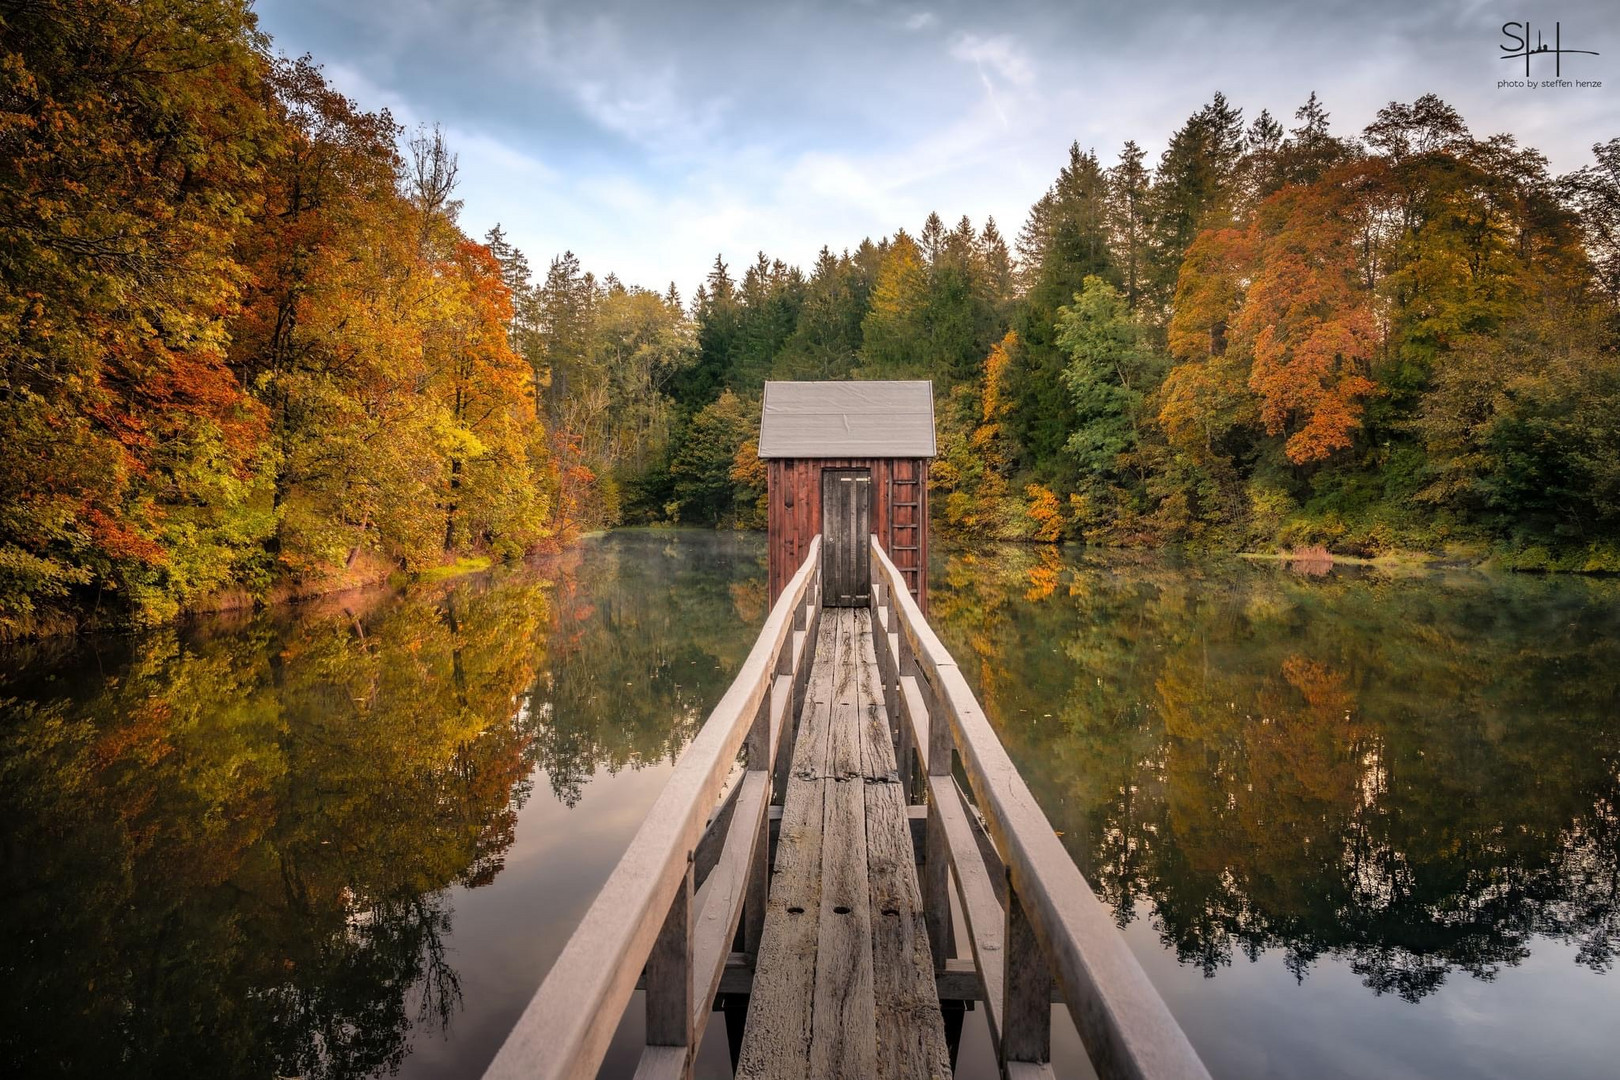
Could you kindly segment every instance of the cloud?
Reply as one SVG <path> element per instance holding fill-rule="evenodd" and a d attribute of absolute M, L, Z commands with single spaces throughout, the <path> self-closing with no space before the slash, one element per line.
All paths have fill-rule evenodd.
<path fill-rule="evenodd" d="M 719 251 L 735 265 L 761 250 L 803 266 L 823 243 L 837 248 L 918 224 L 933 209 L 948 217 L 994 215 L 1009 235 L 1062 165 L 1071 140 L 1111 161 L 1124 139 L 1135 138 L 1154 158 L 1176 126 L 1220 89 L 1251 118 L 1263 107 L 1286 121 L 1313 89 L 1321 95 L 1340 134 L 1356 134 L 1385 102 L 1435 91 L 1451 101 L 1480 135 L 1508 129 L 1548 153 L 1558 171 L 1584 164 L 1590 144 L 1620 131 L 1620 98 L 1612 69 L 1620 47 L 1598 43 L 1603 91 L 1552 98 L 1498 94 L 1495 56 L 1506 0 L 1466 0 L 1426 6 L 1403 0 L 1371 0 L 1300 10 L 1279 1 L 1231 0 L 1215 9 L 1186 0 L 1130 7 L 1061 0 L 1011 0 L 992 9 L 962 0 L 925 0 L 927 8 L 872 3 L 772 5 L 716 0 L 673 5 L 636 0 L 487 0 L 451 5 L 424 0 L 259 0 L 258 14 L 282 51 L 315 54 L 338 86 L 368 108 L 389 107 L 404 124 L 442 121 L 462 159 L 463 224 L 479 234 L 498 219 L 538 268 L 567 248 L 597 270 L 658 286 L 674 278 L 687 295 Z M 1597 0 L 1565 0 L 1564 31 L 1594 35 L 1613 23 Z"/>
<path fill-rule="evenodd" d="M 982 71 L 992 72 L 1005 82 L 1016 86 L 1025 87 L 1032 85 L 1035 78 L 1033 63 L 1025 52 L 1007 35 L 984 37 L 971 33 L 964 32 L 957 35 L 951 44 L 949 52 L 953 58 L 972 63 Z"/>

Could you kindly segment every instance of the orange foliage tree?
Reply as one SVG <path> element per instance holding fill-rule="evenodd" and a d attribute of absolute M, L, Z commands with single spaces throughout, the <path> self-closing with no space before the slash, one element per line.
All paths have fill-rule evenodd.
<path fill-rule="evenodd" d="M 1335 176 L 1308 187 L 1289 186 L 1262 201 L 1247 230 L 1210 230 L 1197 237 L 1182 266 L 1167 340 L 1177 362 L 1161 390 L 1159 421 L 1173 444 L 1207 459 L 1221 433 L 1257 423 L 1268 436 L 1285 436 L 1284 454 L 1295 466 L 1320 461 L 1351 445 L 1367 398 L 1379 392 L 1367 371 L 1379 339 L 1371 295 L 1357 274 L 1355 203 Z"/>
<path fill-rule="evenodd" d="M 1286 435 L 1285 454 L 1294 465 L 1320 461 L 1349 446 L 1359 426 L 1365 399 L 1377 393 L 1378 387 L 1366 374 L 1378 341 L 1370 294 L 1358 279 L 1354 241 L 1354 206 L 1332 175 L 1317 186 L 1285 188 L 1262 203 L 1249 232 L 1254 256 L 1253 276 L 1233 330 L 1252 358 L 1248 383 L 1259 399 L 1260 418 L 1268 435 Z"/>

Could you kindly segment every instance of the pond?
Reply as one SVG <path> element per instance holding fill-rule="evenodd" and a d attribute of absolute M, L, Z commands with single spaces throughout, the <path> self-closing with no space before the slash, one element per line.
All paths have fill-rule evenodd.
<path fill-rule="evenodd" d="M 528 566 L 402 591 L 382 589 L 126 637 L 50 643 L 0 652 L 0 995 L 0 1060 L 8 1075 L 478 1076 L 656 797 L 672 763 L 740 664 L 766 611 L 764 543 L 755 535 L 623 530 Z M 1620 1054 L 1620 905 L 1620 584 L 1603 580 L 1364 570 L 1010 547 L 942 552 L 931 569 L 933 617 L 1037 796 L 1215 1076 L 1608 1076 Z M 980 1014 L 970 1014 L 959 1074 L 993 1075 Z M 603 1074 L 629 1076 L 640 1035 L 632 1006 Z M 716 1016 L 700 1057 L 700 1075 L 727 1075 L 724 1023 Z M 1077 1044 L 1059 1025 L 1060 1076 Z"/>

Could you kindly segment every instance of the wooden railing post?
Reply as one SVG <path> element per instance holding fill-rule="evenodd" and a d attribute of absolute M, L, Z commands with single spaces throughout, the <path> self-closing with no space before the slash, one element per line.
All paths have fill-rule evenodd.
<path fill-rule="evenodd" d="M 814 641 L 809 635 L 813 622 L 812 597 L 808 595 L 794 608 L 793 631 L 807 633 L 801 664 L 808 669 L 814 650 Z M 806 672 L 793 670 L 791 661 L 793 643 L 791 634 L 787 642 L 785 653 L 788 662 L 786 672 L 794 675 L 794 695 L 791 703 L 787 726 L 791 730 L 802 706 L 802 695 L 808 680 L 802 677 Z"/>
<path fill-rule="evenodd" d="M 784 638 L 782 645 L 775 659 L 772 672 L 776 676 L 794 676 L 794 632 L 804 629 L 800 624 L 805 616 L 802 609 L 796 609 L 792 629 Z M 806 649 L 810 647 L 806 642 Z"/>
<path fill-rule="evenodd" d="M 769 885 L 769 833 L 770 815 L 762 812 L 748 869 L 742 916 L 744 951 L 751 958 L 757 955 L 765 919 Z M 771 691 L 766 694 L 755 717 L 746 742 L 747 768 L 749 772 L 767 772 L 773 765 L 770 754 L 772 735 L 770 724 L 779 689 L 774 683 Z M 791 676 L 792 639 L 790 635 L 784 649 Z M 791 729 L 790 721 L 783 720 L 783 743 Z M 777 753 L 786 756 L 786 747 L 777 747 Z"/>
<path fill-rule="evenodd" d="M 938 806 L 930 799 L 925 827 L 925 850 L 922 885 L 925 916 L 936 973 L 943 971 L 947 961 L 955 954 L 950 904 L 950 860 L 948 842 Z M 923 697 L 928 718 L 928 742 L 927 771 L 932 776 L 950 777 L 952 760 L 952 743 L 945 703 L 922 671 L 918 670 L 913 659 L 912 664 Z"/>
<path fill-rule="evenodd" d="M 908 636 L 897 626 L 900 615 L 897 607 L 890 613 L 896 632 L 889 635 L 892 668 L 894 675 L 893 700 L 898 711 L 901 694 L 900 679 L 906 676 L 917 676 L 917 667 Z M 918 802 L 918 781 L 917 756 L 912 725 L 901 718 L 898 753 L 899 773 L 904 792 L 905 802 L 909 805 Z"/>
<path fill-rule="evenodd" d="M 645 974 L 646 1043 L 650 1046 L 684 1048 L 688 1067 L 694 1054 L 692 992 L 693 981 L 694 871 L 692 858 L 689 854 L 684 876 L 646 963 Z"/>
<path fill-rule="evenodd" d="M 1050 1059 L 1050 1030 L 1052 987 L 1051 966 L 1038 941 L 1033 925 L 1008 873 L 1004 933 L 1005 950 L 1004 993 L 1001 1014 L 1000 1060 L 1004 1076 L 1010 1063 L 1046 1064 Z"/>
<path fill-rule="evenodd" d="M 794 605 L 792 631 L 806 634 L 797 670 L 793 666 L 793 634 L 789 634 L 776 670 L 792 675 L 791 696 L 783 726 L 781 744 L 777 749 L 774 763 L 772 805 L 781 805 L 785 795 L 799 720 L 814 654 L 819 602 L 818 585 L 820 578 L 819 565 L 812 568 L 812 580 L 800 602 Z"/>

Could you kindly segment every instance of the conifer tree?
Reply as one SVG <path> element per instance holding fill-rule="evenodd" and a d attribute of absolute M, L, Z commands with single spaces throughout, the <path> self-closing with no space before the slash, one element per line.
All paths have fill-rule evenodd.
<path fill-rule="evenodd" d="M 582 367 L 588 354 L 591 317 L 598 290 L 593 276 L 583 271 L 579 259 L 570 250 L 552 260 L 539 293 L 538 310 L 545 343 L 541 352 L 543 372 L 548 388 L 545 400 L 553 424 L 563 421 L 575 373 Z M 537 379 L 542 374 L 537 365 Z"/>
<path fill-rule="evenodd" d="M 1306 102 L 1296 110 L 1295 117 L 1299 124 L 1291 130 L 1282 151 L 1279 172 L 1282 182 L 1296 184 L 1312 184 L 1321 179 L 1329 169 L 1348 160 L 1352 152 L 1351 145 L 1332 135 L 1329 126 L 1330 116 L 1313 90 Z"/>
<path fill-rule="evenodd" d="M 871 377 L 890 378 L 912 376 L 922 373 L 923 359 L 928 348 L 925 313 L 930 285 L 930 269 L 920 245 L 903 229 L 899 229 L 882 255 L 871 293 L 870 309 L 862 324 L 862 371 Z"/>
<path fill-rule="evenodd" d="M 1006 423 L 1030 463 L 1037 464 L 1043 479 L 1052 479 L 1070 468 L 1061 451 L 1076 423 L 1072 400 L 1064 390 L 1059 376 L 1067 361 L 1053 339 L 1058 308 L 1071 301 L 1089 275 L 1111 282 L 1117 279 L 1109 244 L 1109 183 L 1095 155 L 1072 144 L 1067 165 L 1032 209 L 1018 241 L 1019 273 L 1025 291 L 1014 324 L 1021 346 L 1006 379 L 1012 404 Z"/>
<path fill-rule="evenodd" d="M 534 414 L 537 419 L 544 414 L 544 399 L 540 381 L 546 369 L 540 290 L 534 284 L 530 265 L 525 255 L 508 241 L 498 222 L 486 235 L 485 243 L 501 269 L 502 280 L 508 291 L 512 310 L 509 326 L 509 339 L 512 349 L 529 364 L 531 371 L 531 385 L 534 398 Z"/>
<path fill-rule="evenodd" d="M 979 252 L 984 268 L 986 286 L 997 307 L 1012 299 L 1014 279 L 1011 254 L 993 216 L 988 218 L 978 238 Z"/>
<path fill-rule="evenodd" d="M 1122 148 L 1119 161 L 1107 174 L 1110 241 L 1126 304 L 1134 311 L 1141 305 L 1147 283 L 1149 248 L 1148 198 L 1150 189 L 1150 174 L 1144 164 L 1145 153 L 1134 140 L 1128 140 Z"/>
<path fill-rule="evenodd" d="M 1232 222 L 1240 201 L 1243 134 L 1241 109 L 1231 105 L 1219 92 L 1210 102 L 1195 113 L 1173 134 L 1155 172 L 1150 198 L 1152 291 L 1158 304 L 1166 304 L 1174 287 L 1182 256 L 1200 231 L 1207 228 L 1220 228 Z"/>
<path fill-rule="evenodd" d="M 930 264 L 939 258 L 944 249 L 946 233 L 942 220 L 937 212 L 930 212 L 919 235 L 919 245 L 923 258 Z"/>

